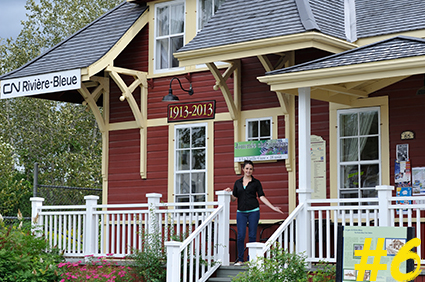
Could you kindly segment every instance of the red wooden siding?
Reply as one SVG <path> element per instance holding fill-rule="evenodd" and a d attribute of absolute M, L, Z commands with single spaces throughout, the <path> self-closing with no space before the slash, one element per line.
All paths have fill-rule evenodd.
<path fill-rule="evenodd" d="M 162 127 L 156 127 L 148 128 L 148 138 L 147 149 L 148 153 L 147 174 L 147 180 L 142 180 L 140 176 L 140 131 L 137 129 L 114 131 L 110 132 L 109 153 L 109 180 L 108 203 L 137 203 L 146 202 L 146 193 L 159 193 L 163 194 L 163 200 L 166 200 L 167 190 L 168 164 L 168 128 L 164 126 Z"/>
<path fill-rule="evenodd" d="M 395 185 L 394 176 L 394 169 L 396 157 L 396 144 L 409 144 L 409 154 L 412 167 L 421 167 L 425 166 L 425 132 L 423 124 L 425 117 L 425 95 L 416 95 L 416 91 L 424 85 L 424 75 L 417 75 L 400 81 L 400 82 L 385 88 L 370 96 L 384 96 L 388 95 L 389 99 L 390 145 L 390 179 L 391 185 Z M 411 140 L 400 140 L 400 134 L 406 130 L 411 130 L 415 132 L 415 139 Z"/>

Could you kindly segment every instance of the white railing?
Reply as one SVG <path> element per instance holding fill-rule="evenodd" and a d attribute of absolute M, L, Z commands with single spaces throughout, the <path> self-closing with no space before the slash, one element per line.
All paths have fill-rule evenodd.
<path fill-rule="evenodd" d="M 150 242 L 144 240 L 146 234 L 152 234 L 167 247 L 167 281 L 204 281 L 209 278 L 220 265 L 229 265 L 229 252 L 227 248 L 229 241 L 229 226 L 230 192 L 217 191 L 218 202 L 188 203 L 160 203 L 161 194 L 147 194 L 148 202 L 144 204 L 106 205 L 97 205 L 98 196 L 85 196 L 86 205 L 64 206 L 43 206 L 43 198 L 31 198 L 32 208 L 33 228 L 42 232 L 51 247 L 55 246 L 64 251 L 65 257 L 106 256 L 123 258 L 137 251 L 142 251 Z"/>
<path fill-rule="evenodd" d="M 201 282 L 206 281 L 215 271 L 221 265 L 229 265 L 229 251 L 227 247 L 229 242 L 229 216 L 230 192 L 218 191 L 218 207 L 207 219 L 182 242 L 169 241 L 165 243 L 167 250 L 167 282 L 179 281 L 186 282 L 194 282 L 192 281 Z"/>
<path fill-rule="evenodd" d="M 377 186 L 378 198 L 369 199 L 325 199 L 315 200 L 311 199 L 299 205 L 274 233 L 266 243 L 248 243 L 250 257 L 257 257 L 270 256 L 270 248 L 280 246 L 292 253 L 305 252 L 308 262 L 316 262 L 323 261 L 336 263 L 338 226 L 394 226 L 415 227 L 415 237 L 423 239 L 422 232 L 425 232 L 425 215 L 424 208 L 425 196 L 401 197 L 392 197 L 393 186 Z M 425 247 L 417 247 L 417 253 L 421 258 L 421 264 L 425 263 L 424 253 Z M 306 242 L 300 242 L 301 233 L 308 234 Z M 305 217 L 307 224 L 300 223 Z M 405 204 L 410 200 L 410 204 Z"/>

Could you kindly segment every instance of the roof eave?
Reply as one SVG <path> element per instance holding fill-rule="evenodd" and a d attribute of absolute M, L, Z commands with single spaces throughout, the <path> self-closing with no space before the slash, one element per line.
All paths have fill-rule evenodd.
<path fill-rule="evenodd" d="M 304 87 L 314 87 L 324 85 L 331 85 L 343 83 L 384 79 L 388 79 L 398 77 L 404 77 L 419 74 L 423 74 L 425 66 L 425 56 L 417 56 L 413 57 L 374 62 L 345 66 L 288 73 L 256 77 L 260 82 L 267 83 L 270 87 L 271 91 L 284 91 L 292 90 Z"/>
<path fill-rule="evenodd" d="M 314 31 L 302 33 L 270 38 L 220 46 L 179 52 L 173 54 L 180 62 L 180 66 L 186 66 L 221 61 L 229 61 L 237 59 L 261 55 L 283 52 L 308 48 L 315 48 L 327 51 L 333 53 L 338 53 L 358 47 L 357 45 L 343 40 Z"/>

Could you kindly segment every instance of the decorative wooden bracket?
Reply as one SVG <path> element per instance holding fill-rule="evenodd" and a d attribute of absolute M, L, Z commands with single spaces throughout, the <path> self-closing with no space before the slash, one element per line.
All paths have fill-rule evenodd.
<path fill-rule="evenodd" d="M 216 63 L 206 63 L 209 69 L 216 80 L 216 84 L 214 86 L 214 90 L 220 89 L 222 93 L 229 111 L 231 117 L 234 123 L 234 142 L 240 142 L 240 136 L 241 116 L 240 112 L 241 110 L 241 93 L 240 60 L 235 60 L 237 61 L 232 61 L 226 71 L 222 74 L 215 64 Z M 234 80 L 233 98 L 227 83 L 227 81 L 233 73 Z M 241 167 L 239 163 L 235 162 L 234 165 L 234 169 L 236 174 L 241 174 Z"/>
<path fill-rule="evenodd" d="M 147 73 L 143 72 L 110 66 L 107 66 L 106 70 L 122 92 L 120 99 L 120 101 L 127 101 L 131 109 L 137 125 L 140 130 L 140 174 L 142 179 L 146 179 L 147 175 L 147 90 L 148 88 Z M 141 105 L 139 106 L 134 98 L 133 93 L 138 87 L 141 87 Z M 134 80 L 129 87 L 123 80 L 120 75 L 132 76 Z"/>

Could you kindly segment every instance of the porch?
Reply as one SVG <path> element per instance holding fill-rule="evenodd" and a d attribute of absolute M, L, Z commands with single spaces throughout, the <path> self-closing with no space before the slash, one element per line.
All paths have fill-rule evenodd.
<path fill-rule="evenodd" d="M 167 255 L 167 282 L 178 281 L 205 281 L 221 266 L 230 266 L 229 230 L 230 192 L 217 191 L 217 202 L 193 203 L 161 203 L 161 194 L 146 194 L 149 203 L 117 205 L 98 205 L 98 196 L 85 196 L 86 205 L 71 206 L 43 206 L 43 198 L 31 198 L 32 208 L 33 228 L 41 231 L 51 246 L 58 246 L 68 258 L 84 257 L 89 255 L 98 256 L 108 255 L 116 259 L 121 259 L 131 254 L 136 250 L 141 251 L 149 247 L 148 234 L 158 237 L 164 244 Z M 425 231 L 423 221 L 425 215 L 422 209 L 425 196 L 405 197 L 392 197 L 393 186 L 377 186 L 378 197 L 366 199 L 309 199 L 299 204 L 265 243 L 247 243 L 250 258 L 270 255 L 270 248 L 281 247 L 291 252 L 305 252 L 308 263 L 323 261 L 335 263 L 337 250 L 337 226 L 406 226 L 415 228 L 415 237 L 421 239 Z M 421 245 L 417 250 L 422 265 L 425 261 L 425 248 Z"/>

